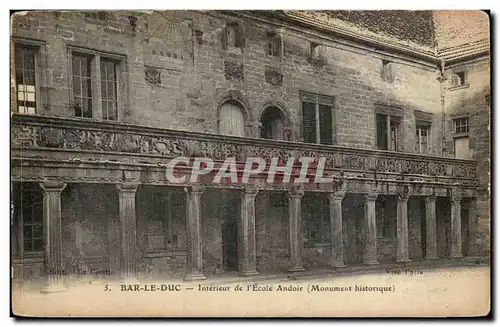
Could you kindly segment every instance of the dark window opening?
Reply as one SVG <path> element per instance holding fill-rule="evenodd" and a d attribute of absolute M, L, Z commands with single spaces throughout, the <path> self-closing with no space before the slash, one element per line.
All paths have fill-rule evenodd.
<path fill-rule="evenodd" d="M 278 140 L 284 139 L 284 123 L 283 116 L 279 108 L 273 107 L 267 107 L 264 111 L 261 117 L 261 125 L 262 123 L 261 132 L 261 137 L 267 139 L 280 139 Z"/>
<path fill-rule="evenodd" d="M 302 106 L 303 126 L 303 136 L 304 142 L 309 143 L 317 143 L 316 129 L 317 131 L 316 124 L 316 104 L 308 102 L 303 102 Z"/>
<path fill-rule="evenodd" d="M 174 190 L 165 191 L 157 188 L 151 188 L 147 193 L 147 197 L 142 198 L 145 200 L 140 202 L 140 212 L 148 216 L 148 228 L 147 232 L 148 246 L 148 252 L 159 252 L 174 248 L 179 248 L 181 245 L 179 235 L 179 225 L 183 225 L 185 218 L 186 207 L 185 200 L 185 195 L 184 191 Z"/>
<path fill-rule="evenodd" d="M 13 190 L 14 211 L 15 219 L 15 225 L 13 229 L 17 232 L 19 244 L 18 248 L 18 254 L 22 256 L 26 253 L 42 252 L 44 248 L 43 217 L 43 195 L 42 190 L 33 183 L 15 183 Z"/>
<path fill-rule="evenodd" d="M 454 73 L 458 76 L 458 79 L 457 84 L 460 85 L 465 85 L 466 83 L 465 72 L 463 71 L 459 72 Z"/>
<path fill-rule="evenodd" d="M 308 95 L 303 97 L 302 108 L 302 117 L 303 141 L 306 143 L 330 144 L 334 144 L 334 127 L 333 104 L 333 99 L 330 98 L 324 101 L 324 97 L 320 96 Z"/>
<path fill-rule="evenodd" d="M 400 117 L 391 116 L 386 114 L 376 114 L 377 141 L 377 148 L 383 150 L 397 151 L 399 146 L 400 138 L 399 134 L 400 122 Z"/>
<path fill-rule="evenodd" d="M 244 40 L 242 30 L 238 23 L 234 22 L 229 22 L 231 23 L 228 23 L 225 29 L 225 36 L 224 34 L 225 40 L 224 39 L 225 44 L 225 48 L 231 47 L 242 48 L 244 44 Z"/>
<path fill-rule="evenodd" d="M 268 32 L 267 35 L 267 55 L 270 56 L 279 57 L 281 54 L 281 40 L 277 33 L 273 32 Z"/>
<path fill-rule="evenodd" d="M 326 197 L 318 196 L 305 196 L 303 202 L 304 203 L 303 216 L 306 219 L 305 224 L 306 230 L 305 237 L 305 241 L 309 243 L 315 243 L 319 244 L 324 243 L 329 243 L 331 239 L 330 236 L 330 229 L 329 204 Z"/>

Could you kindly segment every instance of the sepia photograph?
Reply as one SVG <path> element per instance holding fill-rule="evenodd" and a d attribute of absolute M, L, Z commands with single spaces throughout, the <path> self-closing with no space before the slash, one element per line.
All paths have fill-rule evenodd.
<path fill-rule="evenodd" d="M 242 318 L 487 317 L 491 309 L 491 88 L 491 12 L 487 10 L 187 10 L 31 10 L 10 12 L 10 315 L 15 318 L 80 317 Z"/>

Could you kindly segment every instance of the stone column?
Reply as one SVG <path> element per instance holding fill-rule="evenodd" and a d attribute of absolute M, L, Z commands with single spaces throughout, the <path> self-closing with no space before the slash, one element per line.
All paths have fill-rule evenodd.
<path fill-rule="evenodd" d="M 332 266 L 336 268 L 345 267 L 344 256 L 343 231 L 342 203 L 346 191 L 341 191 L 339 192 L 329 193 L 328 197 L 330 205 L 330 218 L 331 240 Z"/>
<path fill-rule="evenodd" d="M 408 241 L 408 206 L 409 194 L 398 194 L 397 211 L 397 247 L 396 262 L 401 263 L 410 262 L 409 256 Z"/>
<path fill-rule="evenodd" d="M 438 259 L 437 250 L 437 239 L 436 216 L 436 195 L 433 194 L 425 198 L 426 217 L 425 215 L 426 237 L 426 260 L 433 260 Z"/>
<path fill-rule="evenodd" d="M 305 192 L 301 189 L 294 189 L 289 192 L 289 236 L 290 258 L 291 262 L 290 267 L 288 270 L 290 272 L 300 272 L 305 270 L 302 265 L 302 260 L 301 256 L 302 248 L 301 225 L 301 199 Z"/>
<path fill-rule="evenodd" d="M 120 263 L 120 277 L 125 280 L 133 281 L 137 281 L 136 260 L 136 245 L 137 241 L 136 220 L 136 193 L 138 186 L 138 184 L 126 182 L 121 184 L 116 185 L 119 197 L 120 235 L 120 246 L 121 250 Z"/>
<path fill-rule="evenodd" d="M 193 185 L 184 189 L 187 195 L 186 202 L 187 220 L 186 218 L 187 227 L 186 225 L 188 247 L 187 256 L 187 272 L 184 280 L 188 281 L 197 280 L 203 280 L 206 278 L 202 272 L 202 254 L 201 231 L 201 198 L 204 188 L 199 185 Z"/>
<path fill-rule="evenodd" d="M 46 283 L 41 292 L 45 293 L 67 291 L 63 279 L 64 272 L 62 262 L 62 244 L 61 221 L 61 194 L 67 184 L 56 181 L 47 181 L 39 184 L 43 191 L 43 212 L 44 234 L 45 241 L 44 258 L 44 263 L 46 275 Z"/>
<path fill-rule="evenodd" d="M 241 204 L 241 212 L 240 221 L 238 225 L 239 241 L 238 243 L 239 253 L 238 257 L 240 274 L 244 276 L 250 276 L 259 274 L 256 269 L 256 237 L 255 218 L 256 214 L 255 207 L 255 197 L 257 196 L 258 190 L 250 187 L 246 187 L 243 193 Z"/>
<path fill-rule="evenodd" d="M 461 235 L 461 196 L 453 194 L 450 198 L 451 210 L 451 220 L 450 218 L 451 224 L 451 245 L 450 258 L 459 258 L 463 257 L 462 253 L 461 244 L 462 240 Z"/>
<path fill-rule="evenodd" d="M 370 193 L 365 195 L 365 225 L 364 254 L 363 263 L 369 265 L 378 264 L 377 255 L 377 246 L 376 223 L 376 201 L 378 194 L 374 193 Z"/>
<path fill-rule="evenodd" d="M 476 198 L 471 198 L 469 202 L 468 217 L 469 240 L 468 252 L 467 255 L 469 256 L 473 256 L 477 254 L 477 247 L 476 243 L 477 233 L 477 207 Z"/>

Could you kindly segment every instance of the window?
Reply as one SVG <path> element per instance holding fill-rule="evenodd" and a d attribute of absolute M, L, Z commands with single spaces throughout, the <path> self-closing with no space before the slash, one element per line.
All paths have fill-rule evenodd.
<path fill-rule="evenodd" d="M 33 47 L 22 45 L 16 45 L 15 50 L 15 69 L 17 93 L 17 110 L 19 113 L 30 114 L 36 114 L 36 103 L 38 95 L 36 81 L 36 49 Z"/>
<path fill-rule="evenodd" d="M 155 190 L 148 194 L 148 205 L 150 208 L 147 213 L 148 221 L 148 228 L 147 235 L 149 252 L 155 252 L 182 247 L 184 243 L 180 234 L 184 230 L 186 209 L 185 208 L 185 193 L 182 191 L 174 190 L 167 192 L 160 190 Z"/>
<path fill-rule="evenodd" d="M 72 59 L 73 101 L 73 107 L 75 111 L 75 116 L 77 117 L 92 118 L 92 109 L 93 105 L 92 92 L 91 67 L 91 57 L 87 55 L 77 54 L 73 54 Z"/>
<path fill-rule="evenodd" d="M 224 31 L 223 39 L 222 42 L 224 49 L 233 48 L 242 48 L 244 45 L 245 39 L 244 41 L 242 29 L 237 22 L 231 22 L 229 23 L 228 23 Z"/>
<path fill-rule="evenodd" d="M 302 125 L 303 141 L 307 143 L 332 144 L 334 143 L 334 135 L 333 106 L 334 102 L 333 98 L 325 96 L 309 94 L 302 94 Z"/>
<path fill-rule="evenodd" d="M 467 76 L 467 72 L 465 71 L 457 71 L 452 74 L 450 83 L 452 88 L 455 87 L 464 86 L 468 85 Z"/>
<path fill-rule="evenodd" d="M 267 32 L 267 55 L 270 56 L 276 57 L 280 57 L 281 53 L 281 40 L 279 36 L 278 36 L 276 32 Z"/>
<path fill-rule="evenodd" d="M 459 71 L 461 72 L 457 72 L 456 74 L 458 77 L 458 85 L 462 85 L 466 84 L 465 73 L 464 71 Z"/>
<path fill-rule="evenodd" d="M 101 95 L 102 101 L 103 119 L 108 120 L 118 120 L 117 113 L 118 103 L 117 96 L 118 92 L 117 73 L 117 65 L 116 61 L 102 58 L 100 62 L 101 76 Z"/>
<path fill-rule="evenodd" d="M 377 148 L 383 150 L 398 151 L 400 146 L 400 125 L 401 117 L 392 115 L 389 113 L 377 113 L 376 116 L 377 140 Z"/>
<path fill-rule="evenodd" d="M 397 216 L 397 201 L 391 197 L 387 196 L 379 196 L 376 202 L 377 222 L 377 232 L 378 236 L 387 239 L 396 239 L 396 234 Z"/>
<path fill-rule="evenodd" d="M 219 133 L 224 135 L 245 136 L 244 125 L 245 120 L 244 117 L 243 110 L 238 102 L 234 101 L 226 101 L 221 107 L 219 113 Z"/>
<path fill-rule="evenodd" d="M 120 108 L 124 106 L 122 99 L 125 98 L 122 93 L 124 89 L 121 85 L 121 70 L 126 66 L 122 64 L 124 57 L 118 55 L 108 54 L 103 54 L 94 50 L 75 48 L 69 48 L 71 60 L 71 74 L 70 85 L 72 104 L 75 117 L 90 118 L 118 121 L 119 117 Z"/>
<path fill-rule="evenodd" d="M 461 159 L 470 159 L 471 157 L 469 139 L 469 117 L 461 117 L 459 118 L 453 119 L 453 123 L 454 137 L 453 135 L 455 157 Z"/>
<path fill-rule="evenodd" d="M 305 217 L 305 242 L 321 244 L 330 242 L 330 228 L 329 205 L 328 201 L 326 197 L 318 196 L 304 196 L 304 208 L 303 217 Z"/>
<path fill-rule="evenodd" d="M 44 248 L 43 219 L 43 194 L 41 189 L 34 183 L 14 183 L 13 192 L 14 211 L 13 234 L 17 236 L 17 244 L 13 244 L 14 253 L 22 257 L 26 254 L 36 254 L 42 252 Z"/>
<path fill-rule="evenodd" d="M 469 118 L 467 117 L 461 117 L 463 118 L 458 118 L 453 120 L 454 126 L 454 130 L 455 134 L 458 134 L 469 133 Z"/>
<path fill-rule="evenodd" d="M 430 126 L 425 124 L 417 124 L 416 129 L 416 152 L 422 154 L 426 154 L 430 153 L 429 148 Z"/>
<path fill-rule="evenodd" d="M 389 82 L 393 82 L 394 80 L 393 65 L 390 61 L 386 60 L 382 60 L 382 65 L 381 76 L 384 81 Z"/>
<path fill-rule="evenodd" d="M 280 140 L 284 138 L 283 117 L 281 110 L 275 107 L 267 107 L 264 111 L 261 117 L 261 137 L 267 139 L 278 139 Z"/>

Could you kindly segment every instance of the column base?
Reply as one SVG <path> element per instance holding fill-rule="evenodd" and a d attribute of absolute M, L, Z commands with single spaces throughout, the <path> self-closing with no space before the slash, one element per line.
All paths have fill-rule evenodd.
<path fill-rule="evenodd" d="M 305 268 L 301 267 L 290 267 L 292 268 L 288 268 L 287 271 L 288 272 L 301 272 L 305 271 Z"/>
<path fill-rule="evenodd" d="M 121 283 L 132 284 L 138 284 L 139 282 L 138 278 L 136 276 L 126 275 L 121 275 L 119 279 L 120 284 Z"/>
<path fill-rule="evenodd" d="M 342 262 L 337 262 L 339 263 L 333 263 L 333 268 L 344 268 L 348 266 Z"/>
<path fill-rule="evenodd" d="M 205 280 L 207 278 L 201 273 L 189 273 L 182 279 L 185 281 Z"/>
<path fill-rule="evenodd" d="M 256 270 L 249 270 L 247 271 L 241 271 L 240 270 L 239 275 L 247 277 L 245 276 L 253 276 L 261 274 Z"/>
<path fill-rule="evenodd" d="M 378 260 L 374 259 L 371 259 L 363 261 L 363 264 L 368 265 L 377 265 L 379 264 Z"/>
<path fill-rule="evenodd" d="M 397 261 L 395 262 L 400 263 L 408 263 L 412 261 L 408 258 L 400 258 L 395 260 Z"/>
<path fill-rule="evenodd" d="M 67 289 L 64 284 L 60 284 L 58 283 L 56 284 L 48 284 L 44 285 L 42 289 L 41 288 L 40 293 L 45 293 L 45 294 L 49 293 L 53 293 L 66 292 L 67 290 Z"/>

